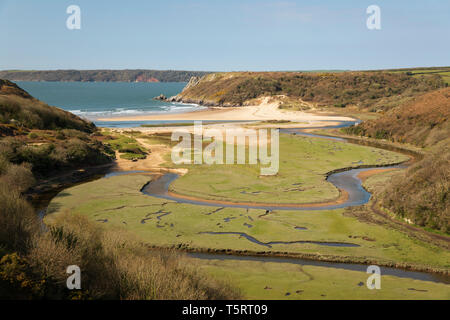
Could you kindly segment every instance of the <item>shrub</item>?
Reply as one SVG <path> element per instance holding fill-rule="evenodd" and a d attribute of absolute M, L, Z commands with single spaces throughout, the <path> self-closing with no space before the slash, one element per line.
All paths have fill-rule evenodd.
<path fill-rule="evenodd" d="M 393 180 L 384 193 L 382 199 L 384 206 L 390 209 L 401 217 L 411 219 L 415 224 L 439 230 L 445 233 L 450 233 L 450 154 L 447 147 L 438 150 L 448 150 L 445 152 L 434 152 L 426 156 L 420 161 L 411 167 L 402 175 Z"/>
<path fill-rule="evenodd" d="M 27 190 L 34 185 L 35 181 L 34 177 L 31 171 L 31 165 L 25 163 L 18 165 L 10 164 L 4 172 L 4 174 L 0 176 L 0 183 L 6 186 L 11 190 L 15 189 L 19 191 L 19 192 L 23 192 Z"/>
<path fill-rule="evenodd" d="M 40 226 L 38 218 L 33 209 L 21 196 L 20 192 L 9 186 L 2 183 L 0 186 L 0 244 L 2 245 L 7 249 L 22 252 L 26 252 L 34 236 L 39 232 Z"/>
<path fill-rule="evenodd" d="M 26 260 L 20 257 L 17 253 L 4 255 L 0 260 L 0 297 L 3 299 L 32 299 L 41 298 L 44 296 L 46 281 L 35 277 L 37 276 L 34 274 Z"/>
<path fill-rule="evenodd" d="M 183 261 L 183 258 L 172 251 L 150 251 L 142 244 L 128 233 L 120 229 L 105 229 L 91 222 L 84 216 L 67 213 L 56 217 L 49 223 L 50 232 L 40 237 L 28 256 L 34 269 L 45 278 L 54 279 L 57 284 L 64 285 L 67 278 L 65 271 L 68 265 L 78 265 L 82 271 L 83 290 L 89 293 L 89 298 L 100 299 L 219 299 L 240 298 L 240 293 L 226 284 L 199 273 Z"/>

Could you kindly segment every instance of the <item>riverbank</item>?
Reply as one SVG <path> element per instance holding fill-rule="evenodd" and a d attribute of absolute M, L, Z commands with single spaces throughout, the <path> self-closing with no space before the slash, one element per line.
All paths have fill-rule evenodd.
<path fill-rule="evenodd" d="M 398 230 L 391 230 L 381 225 L 368 224 L 351 217 L 347 217 L 344 210 L 318 211 L 314 213 L 306 211 L 299 215 L 292 211 L 276 211 L 267 214 L 266 210 L 212 207 L 179 203 L 164 199 L 159 199 L 139 194 L 140 187 L 151 177 L 137 173 L 130 176 L 112 177 L 67 190 L 70 196 L 56 197 L 52 211 L 56 214 L 65 208 L 75 213 L 87 214 L 90 218 L 106 226 L 119 227 L 130 230 L 151 247 L 170 247 L 182 251 L 229 254 L 266 256 L 283 259 L 288 256 L 329 261 L 351 263 L 373 264 L 411 270 L 417 270 L 449 275 L 445 263 L 449 252 L 430 243 L 422 243 Z M 265 267 L 260 279 L 241 286 L 244 291 L 253 288 L 260 294 L 254 297 L 283 298 L 284 294 L 290 292 L 289 285 L 283 282 L 279 274 L 268 270 L 269 264 L 262 262 Z M 431 297 L 433 293 L 441 292 L 445 296 L 448 286 L 441 284 L 440 289 L 428 287 L 430 282 L 421 282 L 414 280 L 416 284 L 402 288 L 401 296 L 412 297 L 414 293 L 424 298 Z M 200 268 L 211 271 L 213 275 L 223 278 L 233 273 L 224 266 L 213 265 L 203 260 L 198 263 Z M 324 290 L 324 282 L 312 281 L 301 298 L 313 297 L 316 290 Z M 290 135 L 289 139 L 333 143 L 333 152 L 345 146 L 340 143 L 323 139 L 301 138 Z M 331 272 L 342 278 L 351 271 L 329 268 L 317 273 L 315 278 Z M 275 242 L 280 244 L 273 245 L 269 248 L 232 233 L 238 231 L 264 244 Z M 359 246 L 345 247 L 327 246 L 326 243 L 351 243 Z M 239 262 L 245 270 L 255 268 L 255 262 Z M 137 135 L 138 139 L 152 147 L 157 139 L 149 140 Z M 390 289 L 378 298 L 389 296 L 398 296 L 394 289 Z M 366 277 L 365 272 L 353 272 L 348 278 Z M 393 276 L 392 285 L 399 290 L 401 280 Z M 204 231 L 223 232 L 227 234 L 205 234 Z M 378 172 L 374 169 L 367 174 L 366 179 Z M 275 279 L 269 284 L 262 285 L 265 279 Z M 166 151 L 170 150 L 170 145 L 160 144 Z M 279 287 L 280 290 L 264 289 Z M 254 296 L 255 293 L 249 293 L 246 297 Z M 278 269 L 279 263 L 275 263 L 274 268 Z M 329 277 L 324 277 L 324 281 L 330 281 Z M 83 204 L 76 200 L 83 198 Z M 243 274 L 235 274 L 240 279 Z"/>
<path fill-rule="evenodd" d="M 386 261 L 391 264 L 395 261 L 417 265 L 441 265 L 445 256 L 435 259 L 430 255 L 429 244 L 418 245 L 400 232 L 388 230 L 382 227 L 359 222 L 353 218 L 345 218 L 342 210 L 334 210 L 311 212 L 306 211 L 300 215 L 292 211 L 278 211 L 267 214 L 266 210 L 230 208 L 215 208 L 179 203 L 168 200 L 145 196 L 140 193 L 141 186 L 150 180 L 148 176 L 133 173 L 133 176 L 119 176 L 101 180 L 68 190 L 71 196 L 58 197 L 54 199 L 53 213 L 61 212 L 64 208 L 87 215 L 104 224 L 130 228 L 147 243 L 154 245 L 181 247 L 186 245 L 190 248 L 209 248 L 209 250 L 237 250 L 259 252 L 276 252 L 314 254 L 318 253 L 322 256 L 346 256 L 369 261 Z M 256 243 L 230 235 L 203 235 L 203 231 L 232 232 L 241 231 L 251 235 L 263 243 L 269 243 L 274 240 L 287 243 L 274 245 L 270 248 L 262 247 Z M 304 241 L 339 243 L 353 242 L 361 247 L 345 247 L 323 246 L 312 243 L 289 243 L 299 238 Z M 296 230 L 297 226 L 306 227 L 305 231 Z M 82 206 L 77 199 L 83 199 Z M 392 241 L 398 245 L 392 247 Z M 405 252 L 409 257 L 405 261 Z M 199 218 L 203 223 L 198 225 Z"/>
<path fill-rule="evenodd" d="M 151 248 L 172 248 L 181 251 L 264 257 L 297 258 L 342 263 L 376 264 L 382 266 L 448 275 L 448 268 L 445 267 L 448 260 L 448 251 L 414 239 L 400 231 L 394 230 L 378 225 L 361 222 L 354 218 L 345 216 L 344 209 L 313 212 L 306 211 L 299 215 L 292 211 L 276 211 L 266 214 L 265 210 L 226 208 L 215 208 L 178 203 L 143 195 L 138 190 L 151 177 L 144 175 L 134 174 L 109 177 L 66 190 L 63 196 L 55 198 L 50 207 L 51 218 L 68 210 L 75 214 L 82 214 L 108 228 L 120 228 L 132 232 Z M 215 230 L 222 232 L 241 231 L 263 243 L 280 242 L 269 247 L 260 245 L 237 235 L 207 235 L 203 232 Z M 319 242 L 348 243 L 358 244 L 358 246 L 334 246 L 320 245 Z M 292 242 L 300 239 L 307 242 L 301 243 Z"/>

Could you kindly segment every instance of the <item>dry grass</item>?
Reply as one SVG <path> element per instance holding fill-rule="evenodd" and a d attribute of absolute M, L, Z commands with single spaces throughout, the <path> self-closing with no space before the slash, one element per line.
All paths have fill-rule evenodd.
<path fill-rule="evenodd" d="M 450 88 L 445 88 L 422 95 L 394 109 L 377 119 L 366 121 L 359 125 L 345 129 L 346 132 L 381 139 L 386 139 L 396 142 L 412 144 L 427 149 L 427 155 L 407 170 L 404 174 L 392 180 L 381 197 L 384 206 L 399 216 L 418 225 L 426 227 L 446 233 L 450 232 L 450 92 Z"/>
<path fill-rule="evenodd" d="M 107 230 L 91 222 L 84 216 L 67 214 L 57 217 L 50 227 L 50 231 L 37 239 L 35 247 L 31 251 L 28 257 L 34 268 L 47 278 L 55 279 L 58 284 L 64 285 L 67 277 L 65 270 L 68 265 L 78 265 L 82 271 L 83 288 L 89 298 L 100 299 L 216 299 L 239 298 L 239 293 L 225 284 L 204 276 L 183 263 L 183 258 L 174 252 L 168 251 L 155 251 L 151 252 L 142 244 L 121 229 Z"/>
<path fill-rule="evenodd" d="M 409 220 L 418 225 L 434 229 L 446 233 L 450 233 L 450 159 L 449 138 L 441 144 L 431 153 L 427 155 L 420 161 L 408 169 L 405 174 L 395 178 L 385 190 L 382 197 L 383 205 L 391 210 L 401 217 Z"/>
<path fill-rule="evenodd" d="M 445 88 L 422 95 L 392 110 L 376 120 L 367 121 L 355 127 L 351 127 L 346 131 L 375 138 L 389 139 L 397 142 L 414 144 L 421 147 L 431 146 L 449 137 L 450 129 L 450 124 L 448 121 L 450 117 L 450 88 Z"/>
<path fill-rule="evenodd" d="M 15 250 L 21 252 L 25 252 L 34 236 L 39 230 L 39 223 L 37 220 L 37 216 L 32 208 L 22 197 L 20 192 L 12 186 L 1 183 L 0 188 L 0 246 L 8 250 Z"/>

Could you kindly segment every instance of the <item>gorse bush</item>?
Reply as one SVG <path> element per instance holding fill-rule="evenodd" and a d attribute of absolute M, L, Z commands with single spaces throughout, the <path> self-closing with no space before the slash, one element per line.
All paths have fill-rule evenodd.
<path fill-rule="evenodd" d="M 1 256 L 0 261 L 0 297 L 4 299 L 28 299 L 41 298 L 44 294 L 47 284 L 45 280 L 41 280 L 33 271 L 25 259 L 21 258 L 16 252 L 12 254 L 6 254 Z"/>

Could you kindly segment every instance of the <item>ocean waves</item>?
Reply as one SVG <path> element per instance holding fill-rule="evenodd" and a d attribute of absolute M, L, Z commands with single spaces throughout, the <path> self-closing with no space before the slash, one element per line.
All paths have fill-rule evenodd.
<path fill-rule="evenodd" d="M 105 108 L 85 109 L 81 108 L 77 109 L 69 109 L 69 111 L 78 116 L 94 120 L 98 118 L 105 117 L 110 117 L 133 116 L 152 114 L 175 113 L 189 112 L 205 108 L 196 104 L 176 103 L 166 103 L 168 104 L 157 105 L 147 106 L 149 107 L 142 106 L 138 108 L 134 107 Z"/>

